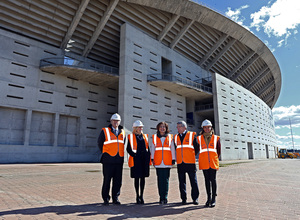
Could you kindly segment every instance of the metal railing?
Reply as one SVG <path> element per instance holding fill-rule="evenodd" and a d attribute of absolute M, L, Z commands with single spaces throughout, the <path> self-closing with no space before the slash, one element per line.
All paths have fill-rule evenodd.
<path fill-rule="evenodd" d="M 105 73 L 109 73 L 114 75 L 118 75 L 119 74 L 119 70 L 118 68 L 99 63 L 95 61 L 85 59 L 81 60 L 68 57 L 55 57 L 51 58 L 46 58 L 41 60 L 40 63 L 40 67 L 50 66 L 57 65 L 68 66 L 73 67 L 86 69 L 91 70 L 98 72 Z"/>
<path fill-rule="evenodd" d="M 207 86 L 205 86 L 197 82 L 180 77 L 168 74 L 151 74 L 147 75 L 147 80 L 150 81 L 164 80 L 167 81 L 178 82 L 201 90 L 204 91 L 212 93 L 212 88 Z"/>
<path fill-rule="evenodd" d="M 195 82 L 202 84 L 205 84 L 203 85 L 208 84 L 212 82 L 212 77 L 210 76 L 208 77 L 206 77 L 195 80 Z"/>
<path fill-rule="evenodd" d="M 195 111 L 209 110 L 213 109 L 213 104 L 206 104 L 204 105 L 196 105 L 195 107 Z"/>

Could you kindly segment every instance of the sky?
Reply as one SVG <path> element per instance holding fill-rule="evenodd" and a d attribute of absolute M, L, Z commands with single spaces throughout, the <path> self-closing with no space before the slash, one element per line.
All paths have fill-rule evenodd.
<path fill-rule="evenodd" d="M 280 67 L 282 79 L 282 85 L 280 95 L 272 111 L 274 119 L 277 142 L 277 146 L 281 148 L 296 149 L 300 149 L 300 72 L 300 0 L 211 0 L 195 0 L 193 1 L 212 9 L 225 16 L 246 28 L 258 37 L 261 41 L 265 43 L 274 55 Z"/>

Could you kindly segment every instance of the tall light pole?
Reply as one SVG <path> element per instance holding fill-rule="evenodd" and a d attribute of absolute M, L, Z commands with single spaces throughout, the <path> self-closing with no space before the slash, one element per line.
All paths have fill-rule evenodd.
<path fill-rule="evenodd" d="M 289 117 L 290 126 L 291 134 L 293 147 L 293 152 L 295 152 L 294 146 L 293 135 L 292 130 L 291 121 Z"/>

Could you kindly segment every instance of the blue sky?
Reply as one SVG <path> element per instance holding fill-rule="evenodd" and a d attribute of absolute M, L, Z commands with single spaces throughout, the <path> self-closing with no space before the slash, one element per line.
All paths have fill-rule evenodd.
<path fill-rule="evenodd" d="M 281 69 L 282 81 L 281 93 L 274 108 L 272 109 L 274 117 L 277 140 L 277 146 L 282 147 L 293 148 L 293 142 L 296 149 L 300 149 L 300 60 L 300 0 L 271 0 L 267 1 L 263 0 L 193 0 L 196 2 L 212 9 L 231 19 L 246 28 L 258 37 L 262 41 L 266 44 L 273 53 Z M 290 122 L 291 121 L 293 140 L 291 135 Z"/>

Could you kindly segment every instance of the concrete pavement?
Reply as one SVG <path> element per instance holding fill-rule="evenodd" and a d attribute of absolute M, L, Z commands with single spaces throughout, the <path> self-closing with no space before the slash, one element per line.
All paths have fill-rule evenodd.
<path fill-rule="evenodd" d="M 135 205 L 135 193 L 132 180 L 129 176 L 129 168 L 125 165 L 123 175 L 123 182 L 120 199 L 123 204 L 119 206 L 113 205 L 103 206 L 100 191 L 102 183 L 102 166 L 96 163 L 64 164 L 0 164 L 0 219 L 106 219 L 114 220 L 121 219 L 187 219 L 192 220 L 197 219 L 300 219 L 300 160 L 294 159 L 271 159 L 269 160 L 234 161 L 221 162 L 226 166 L 220 168 L 217 175 L 218 189 L 217 204 L 215 208 L 204 208 L 206 198 L 203 175 L 201 171 L 197 172 L 199 188 L 200 190 L 199 205 L 193 205 L 190 196 L 190 188 L 188 183 L 188 205 L 181 205 L 178 186 L 177 173 L 175 168 L 171 170 L 169 198 L 169 205 L 159 205 L 155 169 L 152 167 L 150 177 L 146 179 L 145 196 L 145 205 Z"/>

